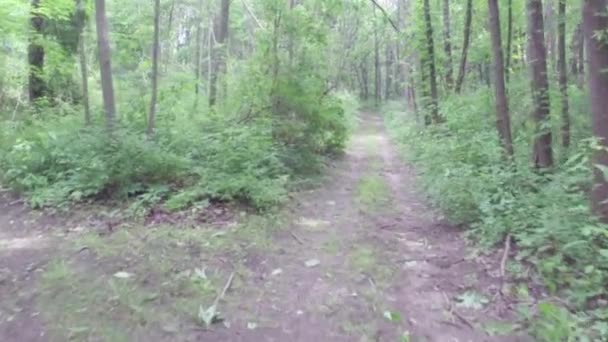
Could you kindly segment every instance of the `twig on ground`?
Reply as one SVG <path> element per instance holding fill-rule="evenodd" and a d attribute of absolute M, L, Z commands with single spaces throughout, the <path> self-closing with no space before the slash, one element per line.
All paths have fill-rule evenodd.
<path fill-rule="evenodd" d="M 228 291 L 232 284 L 235 274 L 235 272 L 233 271 L 227 281 L 222 291 L 215 300 L 213 305 L 216 306 L 218 305 L 220 300 L 222 300 L 226 293 Z"/>
<path fill-rule="evenodd" d="M 304 245 L 304 243 L 294 232 L 290 232 L 290 234 L 294 239 L 295 240 L 301 245 Z"/>
<path fill-rule="evenodd" d="M 465 318 L 455 310 L 454 311 L 453 309 L 452 314 L 456 317 L 463 323 L 469 327 L 470 329 L 475 330 L 474 326 Z"/>
<path fill-rule="evenodd" d="M 501 276 L 500 285 L 500 294 L 503 295 L 504 284 L 505 282 L 506 264 L 508 260 L 510 252 L 511 246 L 512 237 L 511 234 L 508 234 L 505 239 L 505 244 L 503 254 L 501 259 L 500 268 L 500 278 Z"/>

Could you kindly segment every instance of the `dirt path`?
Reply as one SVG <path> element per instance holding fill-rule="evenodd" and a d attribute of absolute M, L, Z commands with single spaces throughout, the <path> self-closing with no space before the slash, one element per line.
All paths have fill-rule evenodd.
<path fill-rule="evenodd" d="M 496 272 L 495 265 L 485 265 L 481 259 L 468 261 L 467 249 L 460 234 L 424 203 L 415 186 L 416 177 L 412 170 L 402 164 L 387 137 L 381 118 L 366 114 L 348 148 L 346 158 L 335 165 L 324 186 L 303 195 L 292 210 L 292 221 L 275 244 L 281 246 L 277 252 L 256 256 L 259 278 L 239 295 L 239 308 L 247 310 L 249 316 L 242 316 L 242 310 L 234 310 L 230 315 L 254 325 L 256 329 L 243 332 L 226 330 L 210 334 L 219 340 L 248 341 L 519 341 L 516 337 L 489 337 L 482 325 L 500 322 L 501 310 L 491 303 L 497 292 L 499 280 L 489 275 Z"/>
<path fill-rule="evenodd" d="M 504 325 L 509 312 L 502 307 L 498 292 L 497 263 L 469 255 L 460 233 L 424 203 L 422 196 L 416 192 L 416 177 L 413 171 L 402 163 L 387 137 L 381 118 L 366 113 L 351 141 L 345 157 L 333 165 L 322 187 L 304 193 L 274 222 L 267 218 L 244 228 L 235 224 L 225 231 L 180 230 L 171 225 L 163 229 L 127 229 L 107 236 L 95 233 L 76 239 L 66 253 L 60 254 L 50 233 L 40 232 L 55 223 L 45 219 L 30 222 L 17 205 L 6 206 L 0 214 L 0 290 L 9 295 L 0 300 L 0 341 L 80 340 L 85 341 L 329 341 L 524 341 L 516 336 L 498 337 L 487 334 Z M 225 322 L 201 329 L 199 307 L 206 308 L 223 286 L 230 273 L 236 276 L 217 306 Z M 265 238 L 259 233 L 266 225 L 280 226 Z M 60 233 L 71 227 L 61 227 Z"/>

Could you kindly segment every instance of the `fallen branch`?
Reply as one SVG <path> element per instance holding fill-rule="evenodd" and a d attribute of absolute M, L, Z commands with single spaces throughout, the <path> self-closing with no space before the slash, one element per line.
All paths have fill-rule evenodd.
<path fill-rule="evenodd" d="M 227 281 L 222 291 L 215 300 L 213 305 L 216 306 L 220 303 L 218 302 L 223 299 L 227 291 L 228 291 L 232 284 L 235 274 L 235 272 L 233 271 Z"/>
<path fill-rule="evenodd" d="M 294 239 L 295 240 L 301 245 L 304 245 L 304 243 L 295 233 L 291 232 L 290 233 L 290 234 Z"/>
<path fill-rule="evenodd" d="M 505 284 L 506 265 L 510 253 L 512 237 L 511 234 L 508 234 L 505 239 L 505 244 L 503 254 L 501 259 L 500 268 L 500 278 L 501 276 L 500 285 L 500 291 L 501 295 L 505 295 L 503 294 L 504 282 Z"/>

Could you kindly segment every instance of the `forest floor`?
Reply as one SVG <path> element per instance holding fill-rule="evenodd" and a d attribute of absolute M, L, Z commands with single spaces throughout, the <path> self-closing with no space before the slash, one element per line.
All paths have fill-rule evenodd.
<path fill-rule="evenodd" d="M 162 213 L 155 213 L 151 224 L 109 223 L 94 215 L 74 214 L 69 220 L 27 210 L 20 204 L 7 198 L 0 200 L 0 341 L 303 341 L 524 341 L 525 337 L 498 335 L 512 326 L 513 314 L 500 294 L 500 251 L 484 256 L 467 246 L 461 232 L 427 204 L 416 190 L 416 175 L 412 168 L 403 163 L 387 136 L 381 118 L 364 113 L 344 157 L 332 164 L 321 186 L 299 193 L 280 213 L 258 216 L 241 212 L 230 214 L 217 207 L 213 224 L 164 217 Z"/>

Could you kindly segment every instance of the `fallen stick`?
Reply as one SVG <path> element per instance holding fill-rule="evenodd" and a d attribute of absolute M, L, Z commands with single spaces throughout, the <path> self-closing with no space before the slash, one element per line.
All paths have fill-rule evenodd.
<path fill-rule="evenodd" d="M 505 295 L 503 294 L 504 282 L 505 284 L 506 265 L 510 253 L 512 237 L 511 234 L 508 234 L 505 239 L 505 244 L 503 254 L 501 259 L 500 268 L 500 278 L 501 276 L 500 285 L 500 291 L 501 295 Z"/>
<path fill-rule="evenodd" d="M 301 245 L 304 245 L 304 243 L 295 233 L 291 232 L 290 233 L 290 234 L 294 239 L 295 240 Z"/>
<path fill-rule="evenodd" d="M 223 299 L 223 298 L 228 290 L 230 288 L 234 278 L 235 274 L 235 272 L 233 271 L 230 276 L 225 285 L 222 291 L 215 300 L 213 305 L 216 306 L 218 305 L 220 300 Z"/>

